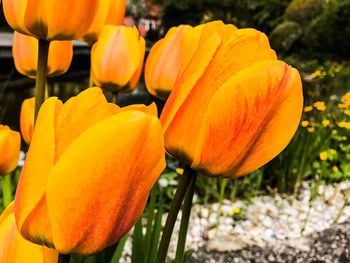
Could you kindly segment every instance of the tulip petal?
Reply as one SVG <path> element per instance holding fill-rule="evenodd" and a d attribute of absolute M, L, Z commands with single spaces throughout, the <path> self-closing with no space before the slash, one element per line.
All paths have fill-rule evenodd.
<path fill-rule="evenodd" d="M 222 21 L 218 20 L 216 21 L 208 22 L 208 23 L 197 26 L 196 28 L 198 28 L 202 27 L 202 30 L 200 40 L 202 42 L 204 41 L 210 36 L 214 33 L 219 33 L 222 38 L 226 40 L 227 39 L 231 36 L 233 32 L 237 30 L 237 29 L 238 28 L 231 24 L 224 24 Z"/>
<path fill-rule="evenodd" d="M 130 91 L 134 90 L 138 85 L 141 75 L 143 67 L 145 54 L 146 44 L 146 43 L 143 37 L 140 37 L 139 41 L 140 59 L 138 67 L 134 74 L 130 80 L 129 85 L 127 85 L 128 89 L 126 90 Z"/>
<path fill-rule="evenodd" d="M 70 98 L 63 106 L 60 114 L 57 118 L 56 127 L 56 135 L 55 139 L 56 145 L 56 153 L 55 162 L 59 159 L 61 155 L 70 144 L 85 130 L 106 118 L 115 114 L 119 111 L 119 107 L 116 105 L 111 103 L 107 103 L 105 96 L 100 88 L 94 87 L 96 88 L 90 88 L 82 92 L 77 96 Z"/>
<path fill-rule="evenodd" d="M 58 257 L 58 253 L 51 249 L 36 245 L 24 239 L 19 233 L 16 226 L 14 214 L 14 206 L 12 202 L 2 214 L 0 217 L 0 262 L 5 263 L 45 263 L 53 263 L 57 262 Z"/>
<path fill-rule="evenodd" d="M 164 130 L 166 130 L 174 117 L 177 111 L 183 103 L 193 87 L 198 80 L 200 78 L 212 59 L 221 43 L 221 38 L 218 34 L 214 34 L 209 38 L 201 45 L 199 47 L 192 60 L 197 62 L 195 63 L 190 63 L 186 69 L 183 73 L 178 79 L 163 109 L 160 119 L 162 123 Z"/>
<path fill-rule="evenodd" d="M 192 167 L 201 171 L 206 171 L 211 175 L 222 175 L 231 177 L 244 175 L 260 167 L 272 159 L 285 148 L 293 136 L 298 126 L 302 111 L 303 100 L 301 79 L 299 74 L 295 69 L 291 68 L 283 62 L 275 60 L 258 62 L 240 71 L 222 86 L 215 94 L 211 100 L 199 135 L 199 141 Z M 220 152 L 216 149 L 220 144 Z"/>
<path fill-rule="evenodd" d="M 196 30 L 190 26 L 186 25 L 182 25 L 178 27 L 170 29 L 165 38 L 159 41 L 152 47 L 146 62 L 145 71 L 145 79 L 148 90 L 151 94 L 161 98 L 166 99 L 174 85 L 177 77 L 185 68 L 197 49 L 201 31 L 200 30 Z"/>
<path fill-rule="evenodd" d="M 142 104 L 135 104 L 120 108 L 120 111 L 127 111 L 134 110 L 141 111 L 149 115 L 156 117 L 158 116 L 158 112 L 156 104 L 154 102 L 147 106 Z"/>
<path fill-rule="evenodd" d="M 21 107 L 20 120 L 20 127 L 23 139 L 28 144 L 30 144 L 30 140 L 31 141 L 34 128 L 34 115 L 35 101 L 35 97 L 24 100 Z"/>
<path fill-rule="evenodd" d="M 140 48 L 138 32 L 136 28 L 129 28 L 122 26 L 118 26 L 106 25 L 102 30 L 98 41 L 94 46 L 92 52 L 92 69 L 95 79 L 98 79 L 98 83 L 100 83 L 102 87 L 113 89 L 127 85 L 131 78 L 138 68 L 140 60 Z M 106 50 L 113 50 L 113 52 L 106 52 Z"/>
<path fill-rule="evenodd" d="M 240 36 L 234 35 L 221 45 L 200 79 L 199 79 L 177 111 L 169 126 L 165 134 L 165 138 L 168 151 L 186 162 L 193 160 L 198 139 L 198 127 L 200 127 L 211 98 L 217 89 L 221 86 L 231 77 L 242 69 L 255 62 L 268 59 L 276 59 L 276 53 L 254 38 L 248 35 L 242 35 Z M 175 89 L 184 89 L 179 84 Z M 185 134 L 183 130 L 187 131 Z"/>
<path fill-rule="evenodd" d="M 77 252 L 85 254 L 90 254 L 96 252 L 96 248 L 103 248 L 114 243 L 129 230 L 141 214 L 147 200 L 148 195 L 151 188 L 165 166 L 163 142 L 159 139 L 163 134 L 160 124 L 156 118 L 139 111 L 129 111 L 119 113 L 100 122 L 83 133 L 67 148 L 51 172 L 47 186 L 47 200 L 54 238 L 55 248 L 62 253 L 67 252 Z"/>
<path fill-rule="evenodd" d="M 52 239 L 50 238 L 51 233 L 47 216 L 40 216 L 40 214 L 32 211 L 39 205 L 37 204 L 46 205 L 42 200 L 45 195 L 47 179 L 54 163 L 55 153 L 55 119 L 63 104 L 56 97 L 51 97 L 45 101 L 40 110 L 36 126 L 34 132 L 32 142 L 29 149 L 19 182 L 15 198 L 15 211 L 18 228 L 22 235 L 31 240 L 35 241 L 35 239 L 41 240 L 44 236 L 48 238 L 44 242 L 51 243 Z M 31 235 L 31 229 L 37 228 L 41 234 L 39 236 L 35 233 Z M 34 213 L 36 216 L 37 220 L 31 221 L 26 221 L 29 216 L 34 217 Z M 46 219 L 45 223 L 41 222 Z M 34 239 L 30 237 L 34 235 Z"/>
<path fill-rule="evenodd" d="M 18 132 L 11 130 L 8 126 L 0 125 L 0 175 L 5 175 L 8 173 L 12 172 L 17 166 L 19 158 L 20 150 L 20 144 L 21 142 L 20 135 Z"/>

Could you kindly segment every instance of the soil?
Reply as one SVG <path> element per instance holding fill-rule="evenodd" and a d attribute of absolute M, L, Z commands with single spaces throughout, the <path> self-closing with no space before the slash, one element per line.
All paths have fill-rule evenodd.
<path fill-rule="evenodd" d="M 218 252 L 220 251 L 210 251 L 205 247 L 203 247 L 193 254 L 189 262 L 196 263 L 248 263 L 285 262 L 296 263 L 300 262 L 307 263 L 350 263 L 350 220 L 344 223 L 335 225 L 321 232 L 316 232 L 304 237 L 300 242 L 307 242 L 308 244 L 307 249 L 299 249 L 287 242 L 277 246 L 267 248 L 263 248 L 258 246 L 247 246 L 242 249 L 234 251 Z M 298 242 L 298 240 L 294 240 L 293 242 Z"/>

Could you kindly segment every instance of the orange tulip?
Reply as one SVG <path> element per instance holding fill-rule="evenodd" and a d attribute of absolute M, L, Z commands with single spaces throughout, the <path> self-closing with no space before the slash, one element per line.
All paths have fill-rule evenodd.
<path fill-rule="evenodd" d="M 5 263 L 52 263 L 56 263 L 58 259 L 58 254 L 55 250 L 47 248 L 43 246 L 39 246 L 28 241 L 23 238 L 19 233 L 16 226 L 14 212 L 14 206 L 12 202 L 0 216 L 0 262 Z"/>
<path fill-rule="evenodd" d="M 231 35 L 231 34 L 238 29 L 232 25 L 226 25 L 219 21 L 215 21 L 194 27 L 187 25 L 179 25 L 181 26 L 171 28 L 163 39 L 159 40 L 151 49 L 146 61 L 145 68 L 145 81 L 147 89 L 151 94 L 164 100 L 168 97 L 175 83 L 176 78 L 184 71 L 187 65 L 191 60 L 198 47 L 199 44 L 212 34 L 217 33 L 223 36 Z"/>
<path fill-rule="evenodd" d="M 104 25 L 108 24 L 115 25 L 119 25 L 123 24 L 126 6 L 126 0 L 100 0 L 97 12 L 93 22 L 90 26 L 88 30 L 83 37 L 84 41 L 91 45 L 95 43 L 101 30 Z"/>
<path fill-rule="evenodd" d="M 15 32 L 14 31 L 13 45 L 12 50 L 15 66 L 18 71 L 22 74 L 27 76 L 31 78 L 35 78 L 37 69 L 38 49 L 38 41 L 33 37 L 28 36 Z M 52 41 L 49 48 L 48 65 L 47 71 L 48 77 L 58 76 L 64 74 L 68 69 L 71 63 L 73 55 L 73 45 L 72 41 Z"/>
<path fill-rule="evenodd" d="M 18 132 L 11 130 L 8 126 L 0 125 L 0 175 L 5 175 L 13 171 L 17 166 L 18 160 L 19 160 L 20 150 L 20 135 Z"/>
<path fill-rule="evenodd" d="M 243 31 L 238 30 L 226 39 L 217 34 L 210 36 L 201 44 L 183 73 L 176 79 L 176 83 L 161 115 L 161 121 L 165 130 L 165 143 L 167 151 L 172 155 L 184 162 L 192 168 L 209 176 L 237 177 L 247 174 L 267 163 L 285 148 L 296 131 L 301 117 L 303 100 L 301 79 L 298 71 L 276 59 L 276 55 L 264 38 L 250 30 Z"/>
<path fill-rule="evenodd" d="M 90 26 L 93 20 L 99 4 L 99 0 L 86 0 L 82 1 L 70 0 L 53 0 L 47 1 L 25 0 L 3 0 L 3 8 L 6 19 L 8 23 L 14 30 L 23 34 L 34 36 L 39 39 L 48 40 L 71 40 L 81 38 L 86 32 Z"/>
<path fill-rule="evenodd" d="M 20 118 L 20 127 L 22 136 L 24 140 L 27 144 L 30 144 L 33 132 L 34 126 L 34 115 L 35 101 L 35 97 L 24 100 L 21 107 Z"/>
<path fill-rule="evenodd" d="M 116 91 L 126 92 L 134 90 L 137 87 L 142 70 L 145 50 L 145 41 L 139 34 L 136 28 L 121 26 L 116 26 L 108 25 L 103 27 L 98 40 L 92 49 L 91 56 L 92 74 L 94 83 L 101 87 Z"/>
<path fill-rule="evenodd" d="M 49 246 L 54 248 L 63 254 L 69 253 L 90 254 L 103 249 L 115 243 L 130 230 L 142 213 L 150 191 L 165 166 L 163 133 L 154 104 L 149 107 L 137 105 L 121 108 L 106 101 L 101 89 L 97 88 L 90 88 L 69 100 L 64 104 L 53 96 L 46 100 L 40 110 L 32 139 L 15 197 L 15 213 L 18 229 L 25 238 L 35 243 Z"/>

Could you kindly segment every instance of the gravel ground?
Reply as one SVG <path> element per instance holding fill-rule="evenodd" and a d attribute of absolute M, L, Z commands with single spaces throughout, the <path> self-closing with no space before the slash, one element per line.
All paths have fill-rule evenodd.
<path fill-rule="evenodd" d="M 309 246 L 309 250 L 303 250 L 296 248 L 285 242 L 277 246 L 270 248 L 263 248 L 255 245 L 253 246 L 247 246 L 240 250 L 223 252 L 215 251 L 209 251 L 205 246 L 196 251 L 189 262 L 196 263 L 246 263 L 250 262 L 254 263 L 277 262 L 303 262 L 314 263 L 318 262 L 331 263 L 346 263 L 350 262 L 350 221 L 345 222 L 345 223 L 334 225 L 323 231 L 311 234 L 300 239 L 293 240 L 297 242 L 307 243 Z"/>

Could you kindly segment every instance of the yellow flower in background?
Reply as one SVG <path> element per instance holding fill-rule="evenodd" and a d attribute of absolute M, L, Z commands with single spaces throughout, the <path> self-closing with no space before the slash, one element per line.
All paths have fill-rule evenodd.
<path fill-rule="evenodd" d="M 232 213 L 235 214 L 239 214 L 241 211 L 241 209 L 237 207 L 235 207 L 232 209 Z"/>
<path fill-rule="evenodd" d="M 320 153 L 319 156 L 320 160 L 325 161 L 328 159 L 328 155 L 327 151 L 324 151 Z"/>
<path fill-rule="evenodd" d="M 308 106 L 304 107 L 304 112 L 309 112 L 313 110 L 313 106 Z"/>
<path fill-rule="evenodd" d="M 342 128 L 350 129 L 350 122 L 342 122 L 344 121 L 340 122 L 339 121 L 338 125 L 341 129 Z"/>
<path fill-rule="evenodd" d="M 328 120 L 323 120 L 322 123 L 323 126 L 326 127 L 330 125 L 330 121 Z"/>
<path fill-rule="evenodd" d="M 345 110 L 344 113 L 345 115 L 350 116 L 350 110 Z"/>
<path fill-rule="evenodd" d="M 305 120 L 301 122 L 301 126 L 303 127 L 307 127 L 309 125 L 309 121 Z"/>
<path fill-rule="evenodd" d="M 346 106 L 350 106 L 350 92 L 347 92 L 342 98 Z"/>
<path fill-rule="evenodd" d="M 341 140 L 346 141 L 347 139 L 347 137 L 346 136 L 342 136 L 341 139 Z"/>
<path fill-rule="evenodd" d="M 332 171 L 335 172 L 339 172 L 339 168 L 335 165 L 333 166 L 332 167 Z"/>
<path fill-rule="evenodd" d="M 318 101 L 314 103 L 313 102 L 313 106 L 319 111 L 323 111 L 326 110 L 326 107 L 324 102 Z"/>
<path fill-rule="evenodd" d="M 314 127 L 311 127 L 307 128 L 307 130 L 309 133 L 313 133 L 315 130 L 315 128 Z"/>
<path fill-rule="evenodd" d="M 346 104 L 342 103 L 339 103 L 338 106 L 339 109 L 343 109 L 346 108 Z"/>
<path fill-rule="evenodd" d="M 334 155 L 338 152 L 334 149 L 330 149 L 329 151 L 331 155 Z"/>
<path fill-rule="evenodd" d="M 182 168 L 177 168 L 176 171 L 177 174 L 182 175 L 184 171 L 184 169 Z"/>

